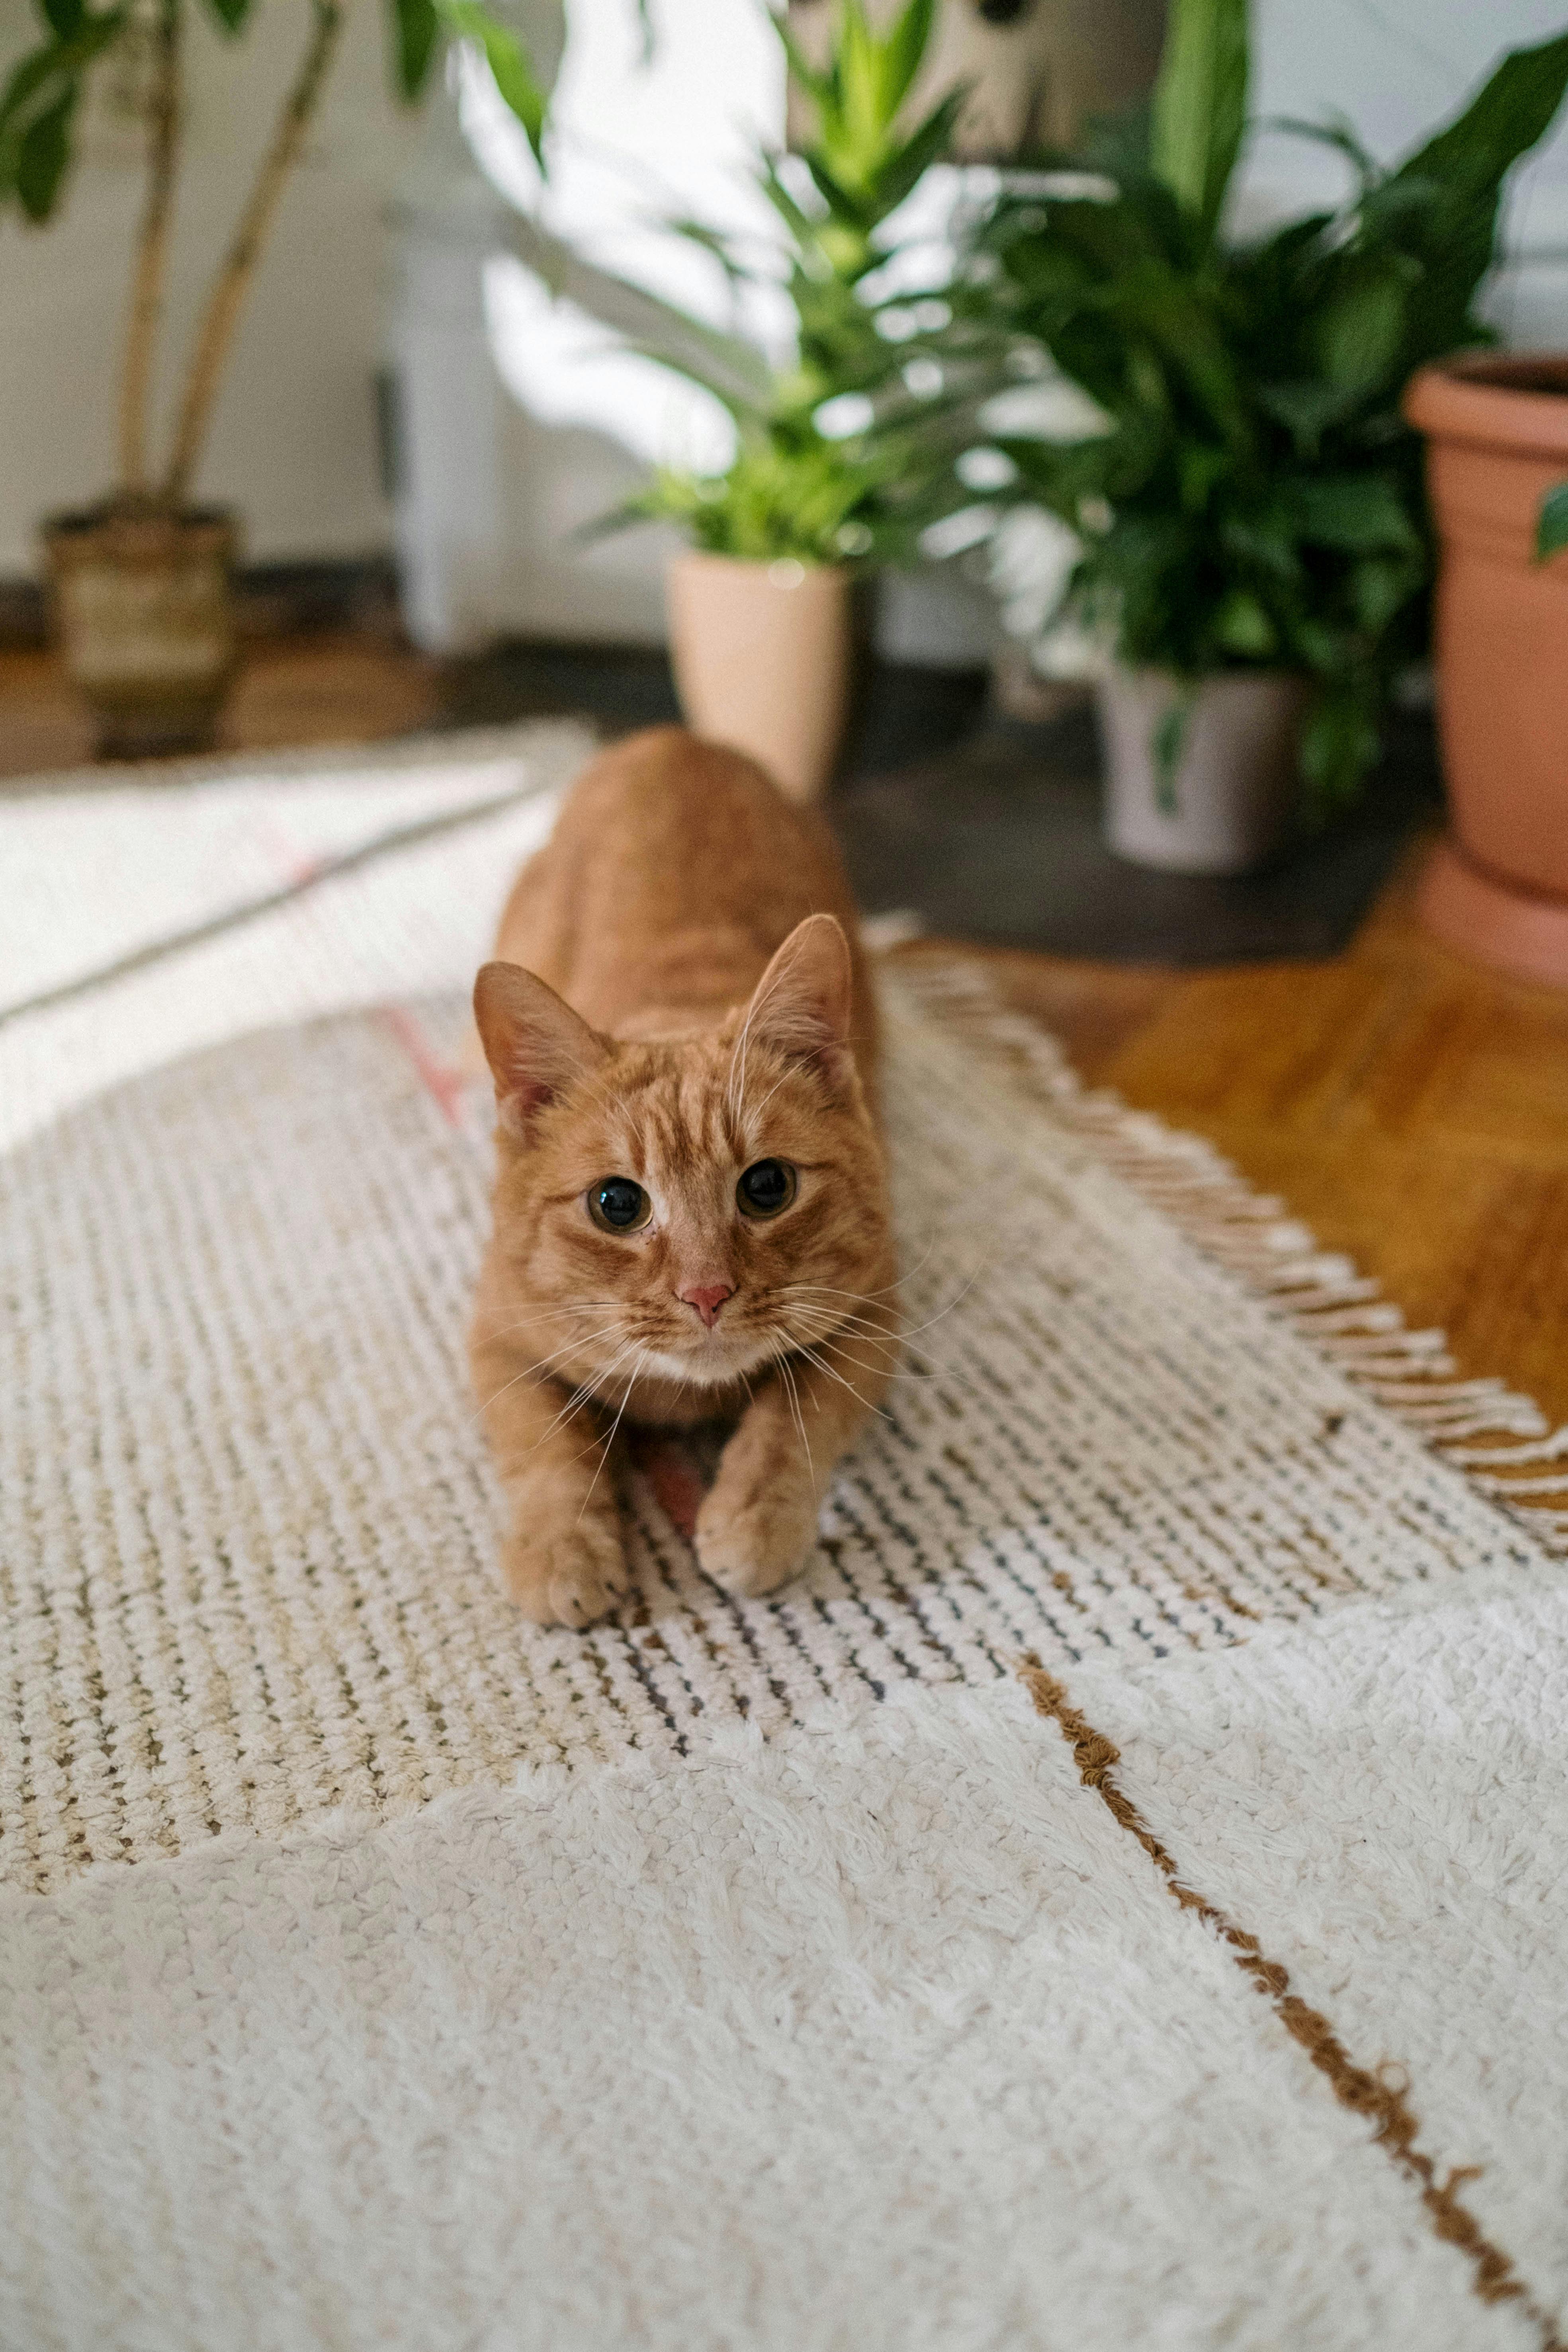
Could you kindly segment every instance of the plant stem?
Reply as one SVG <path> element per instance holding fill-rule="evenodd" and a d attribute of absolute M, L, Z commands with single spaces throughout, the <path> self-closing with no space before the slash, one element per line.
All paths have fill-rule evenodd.
<path fill-rule="evenodd" d="M 162 310 L 169 235 L 178 158 L 181 102 L 179 0 L 162 0 L 156 32 L 155 70 L 152 94 L 146 198 L 138 233 L 132 299 L 121 372 L 118 436 L 121 492 L 143 495 L 146 488 L 147 402 Z"/>
<path fill-rule="evenodd" d="M 344 10 L 339 0 L 313 0 L 314 29 L 300 70 L 288 94 L 237 230 L 215 280 L 200 324 L 182 399 L 172 458 L 162 495 L 172 508 L 183 504 L 208 429 L 220 379 L 239 316 L 281 193 L 318 102 L 342 26 Z"/>

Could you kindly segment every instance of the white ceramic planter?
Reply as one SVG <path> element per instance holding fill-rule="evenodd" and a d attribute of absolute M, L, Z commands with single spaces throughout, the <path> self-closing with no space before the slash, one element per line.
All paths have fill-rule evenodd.
<path fill-rule="evenodd" d="M 1184 690 L 1165 672 L 1116 669 L 1101 682 L 1098 698 L 1106 776 L 1105 826 L 1108 846 L 1131 862 L 1177 872 L 1218 875 L 1244 872 L 1265 864 L 1285 845 L 1292 831 L 1300 801 L 1297 743 L 1310 686 L 1295 673 L 1224 672 L 1203 681 L 1192 698 L 1171 805 L 1163 805 L 1154 751 L 1156 732 Z"/>
<path fill-rule="evenodd" d="M 787 796 L 797 802 L 815 801 L 826 788 L 838 757 L 848 709 L 852 649 L 852 580 L 847 570 L 787 562 L 754 564 L 689 550 L 672 560 L 666 579 L 671 659 L 683 712 L 694 731 L 745 751 L 767 769 Z"/>

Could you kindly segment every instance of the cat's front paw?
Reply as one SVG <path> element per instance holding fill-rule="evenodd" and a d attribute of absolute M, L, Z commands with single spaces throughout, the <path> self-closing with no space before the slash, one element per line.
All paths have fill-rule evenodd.
<path fill-rule="evenodd" d="M 504 1589 L 525 1614 L 538 1623 L 581 1628 L 607 1613 L 626 1592 L 630 1580 L 618 1527 L 607 1515 L 585 1512 L 579 1522 L 529 1522 L 526 1505 L 518 1511 L 519 1526 L 503 1546 L 500 1563 Z"/>
<path fill-rule="evenodd" d="M 704 1572 L 727 1590 L 739 1596 L 758 1596 L 773 1591 L 804 1568 L 816 1538 L 817 1512 L 815 1496 L 782 1481 L 772 1490 L 734 1504 L 725 1493 L 722 1475 L 699 1512 L 693 1538 L 699 1562 Z"/>

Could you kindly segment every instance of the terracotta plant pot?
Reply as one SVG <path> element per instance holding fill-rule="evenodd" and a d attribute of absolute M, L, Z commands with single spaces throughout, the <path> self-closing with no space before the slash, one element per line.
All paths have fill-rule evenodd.
<path fill-rule="evenodd" d="M 843 568 L 782 562 L 762 565 L 689 550 L 671 560 L 667 575 L 667 604 L 672 663 L 683 713 L 694 731 L 744 751 L 769 770 L 788 798 L 802 803 L 816 800 L 826 790 L 837 765 L 848 714 L 853 651 L 853 575 Z"/>
<path fill-rule="evenodd" d="M 100 754 L 131 757 L 208 748 L 236 671 L 237 650 L 230 582 L 237 534 L 233 518 L 217 509 L 177 513 L 108 508 L 49 518 L 42 530 L 57 630 L 68 673 L 95 714 Z"/>
<path fill-rule="evenodd" d="M 1244 872 L 1266 864 L 1287 845 L 1294 830 L 1300 796 L 1297 760 L 1300 719 L 1310 689 L 1305 679 L 1290 673 L 1239 672 L 1217 674 L 1201 682 L 1193 698 L 1173 791 L 1162 793 L 1154 749 L 1156 732 L 1183 693 L 1179 681 L 1163 672 L 1117 668 L 1100 685 L 1099 711 L 1106 775 L 1105 825 L 1107 844 L 1116 855 L 1141 865 L 1188 874 L 1220 875 Z"/>
<path fill-rule="evenodd" d="M 1568 553 L 1539 565 L 1533 560 L 1537 519 L 1544 494 L 1568 476 L 1568 357 L 1489 354 L 1465 357 L 1418 373 L 1405 394 L 1405 414 L 1429 438 L 1427 479 L 1443 549 L 1436 610 L 1436 701 L 1453 835 L 1436 852 L 1424 879 L 1420 904 L 1427 925 L 1456 947 L 1518 973 L 1568 986 Z"/>

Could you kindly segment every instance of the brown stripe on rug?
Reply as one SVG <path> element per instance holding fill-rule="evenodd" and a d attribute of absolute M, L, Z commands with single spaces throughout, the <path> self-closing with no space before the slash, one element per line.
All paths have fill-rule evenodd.
<path fill-rule="evenodd" d="M 1441 2178 L 1435 2159 L 1416 2144 L 1421 2125 L 1396 2069 L 1357 2064 L 1329 2019 L 1291 1990 L 1288 1969 L 1263 1951 L 1259 1939 L 1180 1876 L 1176 1860 L 1114 1777 L 1121 1751 L 1075 1706 L 1064 1685 L 1027 1654 L 1018 1671 L 1040 1715 L 1053 1721 L 1072 1750 L 1080 1780 L 1154 1864 L 1174 1902 L 1196 1915 L 1231 1950 L 1236 1965 L 1271 2002 L 1282 2024 L 1344 2105 L 1374 2123 L 1374 2141 L 1415 2185 L 1437 2236 L 1467 2255 L 1473 2265 L 1473 2289 L 1484 2303 L 1516 2302 L 1538 2330 L 1542 2352 L 1564 2352 L 1564 2342 L 1551 2315 L 1520 2275 L 1513 2258 L 1489 2237 L 1458 2193 L 1463 2184 L 1480 2176 L 1479 2166 L 1452 2166 Z"/>

